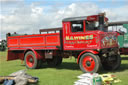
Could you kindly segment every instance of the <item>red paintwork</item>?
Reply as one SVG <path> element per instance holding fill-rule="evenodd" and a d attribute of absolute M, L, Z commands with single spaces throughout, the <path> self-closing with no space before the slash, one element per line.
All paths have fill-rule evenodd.
<path fill-rule="evenodd" d="M 117 36 L 121 35 L 119 34 L 121 33 L 117 32 Z"/>
<path fill-rule="evenodd" d="M 16 53 L 15 53 L 9 50 L 8 49 L 7 60 L 10 60 L 19 59 L 18 55 L 20 54 Z"/>
<path fill-rule="evenodd" d="M 26 59 L 27 66 L 29 67 L 33 67 L 34 63 L 35 63 L 34 59 L 32 55 L 28 55 Z M 30 58 L 32 61 L 30 63 Z"/>
<path fill-rule="evenodd" d="M 87 19 L 89 21 L 98 21 L 98 16 L 100 15 L 91 15 L 93 16 L 88 16 Z M 106 21 L 108 21 L 108 18 L 106 17 L 103 19 Z"/>
<path fill-rule="evenodd" d="M 14 36 L 8 37 L 7 41 L 8 39 L 8 47 L 9 49 L 13 49 L 18 48 L 18 49 L 22 48 L 20 49 L 27 47 L 27 48 L 30 47 L 41 47 L 45 48 L 50 47 L 60 46 L 60 38 L 59 33 L 53 33 L 49 34 L 40 34 L 28 35 L 18 36 Z"/>
<path fill-rule="evenodd" d="M 35 52 L 34 53 L 37 59 L 43 59 L 44 55 L 44 53 L 42 51 L 33 49 L 34 48 L 27 48 L 25 49 L 24 47 L 23 51 L 24 49 L 24 54 L 29 51 Z M 23 55 L 23 57 L 24 57 L 24 56 Z"/>
<path fill-rule="evenodd" d="M 79 62 L 79 60 L 82 54 L 87 53 L 98 54 L 99 52 L 98 51 L 90 50 L 85 50 L 83 51 L 79 54 L 79 55 L 77 59 L 77 65 Z"/>
<path fill-rule="evenodd" d="M 58 46 L 60 46 L 60 37 L 59 33 L 52 33 L 50 34 L 40 34 L 28 35 L 16 36 L 12 36 L 7 38 L 8 42 L 8 53 L 7 60 L 12 60 L 19 59 L 23 60 L 24 58 L 25 53 L 24 55 L 24 53 L 29 50 L 33 51 L 36 56 L 37 59 L 41 59 L 45 56 L 40 52 L 35 50 L 50 50 L 48 49 L 54 50 L 52 49 L 56 50 L 59 49 L 55 47 Z M 22 52 L 11 52 L 13 51 L 24 51 Z"/>
<path fill-rule="evenodd" d="M 64 50 L 80 50 L 84 52 L 81 52 L 77 59 L 77 63 L 78 63 L 81 55 L 86 52 L 90 52 L 94 54 L 98 54 L 98 52 L 93 50 L 97 50 L 100 49 L 109 48 L 118 47 L 117 40 L 117 33 L 115 32 L 105 32 L 97 30 L 98 31 L 86 31 L 85 20 L 83 23 L 84 31 L 82 32 L 71 32 L 71 28 L 70 24 L 72 23 L 68 22 L 63 22 L 63 46 Z M 86 39 L 86 36 L 91 36 L 89 35 L 93 35 L 93 39 L 87 39 L 89 40 L 83 39 L 74 39 L 77 37 L 85 36 Z M 66 39 L 66 35 L 67 36 L 69 37 L 67 41 Z M 73 40 L 71 38 L 72 36 Z"/>
<path fill-rule="evenodd" d="M 86 32 L 85 31 L 85 27 L 83 32 L 71 32 L 70 22 L 63 22 L 63 28 L 64 26 L 63 31 L 63 42 L 64 50 L 79 50 L 92 49 L 96 47 L 99 47 L 100 49 L 100 45 L 99 44 L 95 44 L 99 42 L 97 39 L 98 38 L 99 38 L 98 34 L 96 34 L 100 31 L 92 31 L 88 32 L 90 31 Z M 78 39 L 79 37 L 83 37 L 84 35 L 84 37 L 92 35 L 94 36 L 92 37 L 96 37 L 92 40 L 93 39 L 89 40 L 91 39 L 87 40 Z M 72 38 L 73 36 L 74 40 L 71 40 L 70 38 Z M 66 36 L 67 38 L 68 36 L 69 40 L 66 39 Z"/>
<path fill-rule="evenodd" d="M 115 32 L 103 32 L 98 30 L 94 31 L 86 31 L 85 25 L 83 22 L 84 31 L 82 32 L 71 32 L 71 23 L 69 22 L 63 22 L 63 28 L 64 26 L 63 31 L 63 46 L 64 50 L 80 50 L 95 49 L 101 49 L 105 48 L 118 47 L 117 40 L 116 41 L 117 33 Z M 107 38 L 109 38 L 108 40 L 104 39 L 105 38 L 109 37 Z M 111 39 L 112 38 L 116 39 L 115 40 Z M 92 37 L 93 35 L 93 39 Z M 103 43 L 104 42 L 106 43 Z"/>
<path fill-rule="evenodd" d="M 51 50 L 55 49 L 55 50 L 59 49 L 55 47 L 57 46 L 49 47 L 51 46 L 47 47 L 42 46 L 38 47 L 19 47 L 21 48 L 17 47 L 13 48 L 14 47 L 10 47 L 9 50 L 18 50 L 16 51 L 21 50 L 31 49 L 38 50 L 47 50 L 47 49 Z"/>
<path fill-rule="evenodd" d="M 89 56 L 85 56 L 87 57 L 84 57 L 83 62 L 82 60 L 83 67 L 86 71 L 91 72 L 95 67 L 95 62 L 93 58 Z M 90 66 L 87 65 L 88 61 L 90 64 Z"/>
<path fill-rule="evenodd" d="M 36 51 L 36 57 L 39 61 L 39 59 L 44 59 L 45 57 L 45 56 L 44 52 L 36 50 L 35 53 Z"/>
<path fill-rule="evenodd" d="M 27 51 L 33 51 L 37 59 L 44 59 L 44 52 L 40 51 L 41 50 L 37 50 L 30 48 L 25 48 L 21 49 L 17 48 L 17 50 L 14 48 L 14 50 L 13 49 L 9 50 L 8 51 L 7 59 L 8 61 L 11 60 L 19 59 L 24 60 L 24 56 Z M 21 51 L 22 52 L 11 52 L 13 51 Z"/>

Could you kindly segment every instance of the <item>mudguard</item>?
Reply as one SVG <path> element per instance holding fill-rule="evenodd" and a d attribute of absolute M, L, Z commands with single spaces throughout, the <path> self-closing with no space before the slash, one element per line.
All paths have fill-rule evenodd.
<path fill-rule="evenodd" d="M 77 65 L 79 62 L 79 60 L 82 54 L 87 53 L 98 54 L 100 52 L 93 50 L 86 50 L 82 51 L 79 55 L 77 59 Z"/>

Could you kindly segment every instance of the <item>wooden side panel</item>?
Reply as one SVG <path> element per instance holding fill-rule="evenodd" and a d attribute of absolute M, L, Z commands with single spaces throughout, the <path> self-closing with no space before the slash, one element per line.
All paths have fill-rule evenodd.
<path fill-rule="evenodd" d="M 8 38 L 8 47 L 18 47 L 19 46 L 18 43 L 18 38 Z"/>
<path fill-rule="evenodd" d="M 30 35 L 18 36 L 14 36 L 8 37 L 8 47 L 12 49 L 16 48 L 14 49 L 18 50 L 17 49 L 25 48 L 23 49 L 28 48 L 34 48 L 39 49 L 37 48 L 42 49 L 40 48 L 45 49 L 53 49 L 53 47 L 56 48 L 56 46 L 60 46 L 60 34 L 58 33 L 52 33 L 50 34 L 35 34 L 37 35 L 33 34 L 35 35 Z"/>
<path fill-rule="evenodd" d="M 59 35 L 47 35 L 46 38 L 46 46 L 60 46 L 60 40 Z"/>
<path fill-rule="evenodd" d="M 20 40 L 20 47 L 25 47 L 28 46 L 26 47 L 30 46 L 28 47 L 35 46 L 45 46 L 45 36 L 41 36 L 37 37 L 33 36 L 34 37 L 21 37 Z"/>
<path fill-rule="evenodd" d="M 67 50 L 79 50 L 94 49 L 100 49 L 100 42 L 99 35 L 95 33 L 95 34 L 92 32 L 93 33 L 89 32 L 91 33 L 86 34 L 88 33 L 81 34 L 71 35 L 66 36 L 66 37 L 64 41 L 65 41 L 64 44 L 64 49 Z"/>

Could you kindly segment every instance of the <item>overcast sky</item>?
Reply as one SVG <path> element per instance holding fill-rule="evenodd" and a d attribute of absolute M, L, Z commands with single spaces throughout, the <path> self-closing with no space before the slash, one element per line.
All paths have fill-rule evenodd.
<path fill-rule="evenodd" d="M 25 34 L 25 33 L 30 34 L 39 33 L 39 29 L 48 28 L 62 27 L 62 19 L 66 17 L 83 16 L 91 15 L 100 13 L 101 12 L 106 12 L 106 15 L 109 19 L 109 21 L 121 21 L 128 20 L 128 0 L 0 0 L 0 38 L 2 38 L 2 39 L 6 37 L 6 33 L 11 32 L 11 33 L 15 32 Z"/>

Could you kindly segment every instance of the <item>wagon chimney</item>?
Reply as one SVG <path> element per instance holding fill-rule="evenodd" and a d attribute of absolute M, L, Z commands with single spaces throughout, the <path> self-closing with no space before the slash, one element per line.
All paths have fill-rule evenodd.
<path fill-rule="evenodd" d="M 99 30 L 104 31 L 104 17 L 105 13 L 99 13 Z"/>

